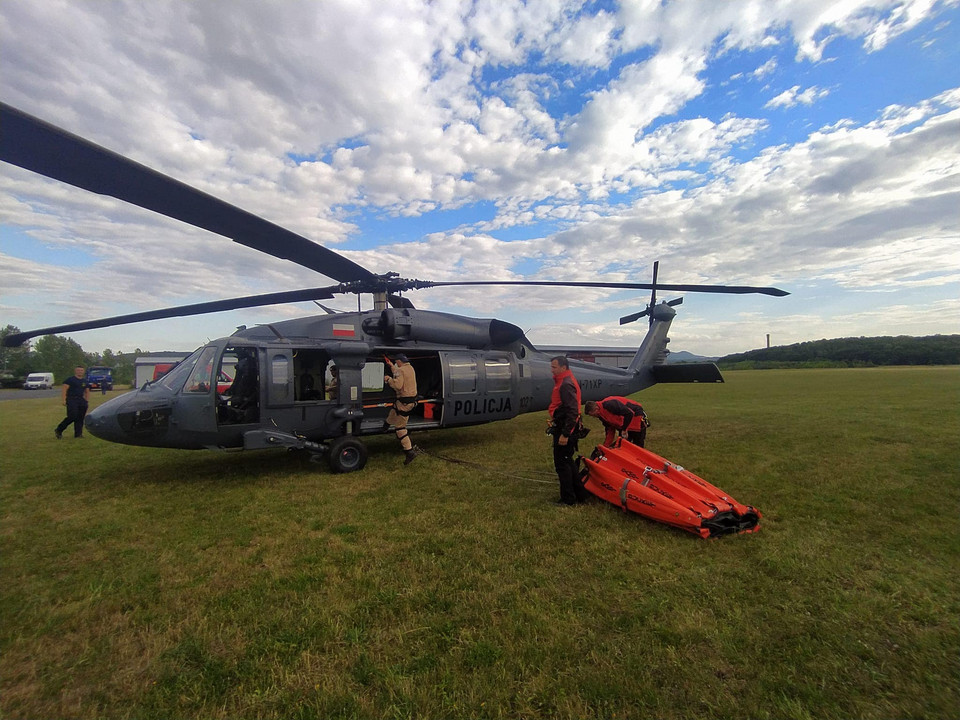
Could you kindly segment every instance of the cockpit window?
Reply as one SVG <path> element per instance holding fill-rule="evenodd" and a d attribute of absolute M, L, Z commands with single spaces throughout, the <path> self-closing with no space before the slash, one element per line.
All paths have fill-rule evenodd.
<path fill-rule="evenodd" d="M 209 393 L 213 384 L 213 368 L 216 351 L 215 347 L 209 346 L 203 349 L 185 386 L 182 392 L 189 393 Z"/>
<path fill-rule="evenodd" d="M 174 392 L 179 391 L 192 371 L 203 349 L 203 348 L 197 350 L 160 378 L 157 383 L 165 387 Z"/>

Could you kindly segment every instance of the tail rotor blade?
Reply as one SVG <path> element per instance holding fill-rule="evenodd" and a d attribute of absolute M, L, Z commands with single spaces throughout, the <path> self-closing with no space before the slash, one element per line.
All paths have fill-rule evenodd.
<path fill-rule="evenodd" d="M 620 318 L 619 323 L 621 325 L 627 324 L 639 320 L 640 318 L 650 314 L 650 308 L 645 309 L 645 310 L 622 317 Z"/>
<path fill-rule="evenodd" d="M 653 276 L 651 288 L 651 297 L 649 307 L 651 311 L 650 320 L 651 324 L 653 321 L 652 310 L 656 305 L 656 299 L 657 281 L 659 265 L 659 261 L 655 261 L 653 265 Z"/>

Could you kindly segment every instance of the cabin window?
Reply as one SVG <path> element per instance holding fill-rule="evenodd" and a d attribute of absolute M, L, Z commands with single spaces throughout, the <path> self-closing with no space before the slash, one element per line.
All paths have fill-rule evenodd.
<path fill-rule="evenodd" d="M 511 389 L 512 372 L 509 360 L 505 358 L 485 358 L 486 386 L 486 392 L 509 392 Z"/>
<path fill-rule="evenodd" d="M 215 347 L 210 346 L 203 349 L 183 390 L 184 393 L 206 393 L 210 392 L 212 385 L 214 362 L 216 351 Z"/>
<path fill-rule="evenodd" d="M 272 383 L 271 396 L 273 400 L 279 401 L 288 399 L 289 395 L 289 385 L 291 377 L 290 360 L 288 356 L 283 354 L 277 354 L 272 356 L 271 361 L 271 379 Z"/>
<path fill-rule="evenodd" d="M 476 359 L 471 356 L 461 356 L 453 355 L 449 357 L 448 366 L 452 393 L 457 394 L 475 393 L 477 389 L 477 378 L 478 368 Z"/>
<path fill-rule="evenodd" d="M 293 356 L 293 371 L 296 378 L 295 389 L 295 400 L 302 402 L 314 402 L 326 399 L 336 399 L 330 395 L 335 394 L 336 390 L 333 374 L 337 369 L 330 361 L 330 356 L 326 351 L 307 348 L 294 349 Z"/>
<path fill-rule="evenodd" d="M 385 367 L 385 363 L 378 361 L 372 361 L 368 360 L 362 369 L 361 374 L 363 393 L 381 392 L 384 388 L 384 378 L 386 374 Z"/>

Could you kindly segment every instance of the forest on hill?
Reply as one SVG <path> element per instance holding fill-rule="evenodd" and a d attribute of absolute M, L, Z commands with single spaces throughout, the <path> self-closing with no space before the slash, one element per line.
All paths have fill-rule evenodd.
<path fill-rule="evenodd" d="M 722 369 L 734 369 L 804 367 L 860 367 L 898 365 L 949 365 L 960 364 L 960 335 L 935 335 L 922 337 L 906 336 L 856 337 L 819 340 L 761 349 L 725 356 L 716 362 Z"/>

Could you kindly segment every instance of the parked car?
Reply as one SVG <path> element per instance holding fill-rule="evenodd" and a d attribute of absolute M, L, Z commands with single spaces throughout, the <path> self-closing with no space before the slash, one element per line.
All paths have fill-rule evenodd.
<path fill-rule="evenodd" d="M 30 373 L 27 377 L 25 382 L 23 388 L 28 390 L 37 389 L 48 389 L 54 387 L 54 375 L 50 372 L 41 372 L 39 373 Z"/>

